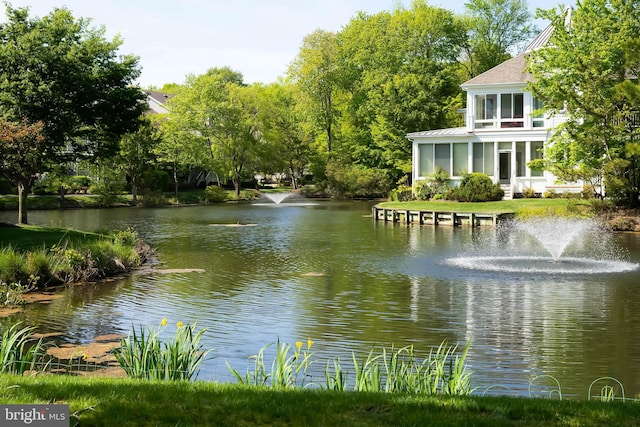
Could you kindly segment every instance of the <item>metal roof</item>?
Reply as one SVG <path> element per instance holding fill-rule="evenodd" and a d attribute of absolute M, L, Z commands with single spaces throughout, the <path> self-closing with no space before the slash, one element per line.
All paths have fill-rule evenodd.
<path fill-rule="evenodd" d="M 420 137 L 428 137 L 451 136 L 470 136 L 474 134 L 467 131 L 466 127 L 457 127 L 453 128 L 440 129 L 425 131 L 416 132 L 407 134 L 407 138 Z"/>

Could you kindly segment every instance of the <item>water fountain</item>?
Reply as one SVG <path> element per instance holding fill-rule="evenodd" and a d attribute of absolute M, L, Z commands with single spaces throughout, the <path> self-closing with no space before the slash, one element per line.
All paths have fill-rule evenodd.
<path fill-rule="evenodd" d="M 501 224 L 489 239 L 481 239 L 471 253 L 445 260 L 445 264 L 457 267 L 482 271 L 517 273 L 571 274 L 594 274 L 627 272 L 638 269 L 638 264 L 626 261 L 624 251 L 616 245 L 612 234 L 595 220 L 577 218 L 538 217 Z"/>
<path fill-rule="evenodd" d="M 316 203 L 308 202 L 306 198 L 300 193 L 296 191 L 289 191 L 285 192 L 260 192 L 261 196 L 259 201 L 254 205 L 267 206 L 278 206 L 282 205 L 293 206 L 304 206 L 315 205 Z M 265 200 L 265 199 L 269 201 L 266 203 L 261 203 L 260 200 Z"/>
<path fill-rule="evenodd" d="M 284 200 L 289 198 L 293 196 L 299 196 L 299 193 L 293 192 L 263 192 L 260 194 L 276 204 L 281 204 Z"/>

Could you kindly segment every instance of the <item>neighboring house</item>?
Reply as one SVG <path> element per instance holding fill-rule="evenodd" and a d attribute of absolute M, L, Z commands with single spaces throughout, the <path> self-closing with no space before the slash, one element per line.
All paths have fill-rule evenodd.
<path fill-rule="evenodd" d="M 148 106 L 149 104 L 149 109 L 148 113 L 163 114 L 168 114 L 168 111 L 165 105 L 168 99 L 172 98 L 175 95 L 167 94 L 162 92 L 156 91 L 146 91 Z"/>
<path fill-rule="evenodd" d="M 545 45 L 553 28 L 548 27 L 520 54 L 462 84 L 461 88 L 467 92 L 467 107 L 464 111 L 466 126 L 462 127 L 410 133 L 406 137 L 412 141 L 413 170 L 411 182 L 416 183 L 428 177 L 439 167 L 448 172 L 453 183 L 458 183 L 464 173 L 471 172 L 481 172 L 491 177 L 493 181 L 500 184 L 507 198 L 520 195 L 526 187 L 539 194 L 552 190 L 559 192 L 570 191 L 582 191 L 583 183 L 557 184 L 555 176 L 547 171 L 532 169 L 527 166 L 530 161 L 542 157 L 543 150 L 552 135 L 553 129 L 566 118 L 558 115 L 550 116 L 535 113 L 543 107 L 527 89 L 527 83 L 533 78 L 526 70 L 526 57 L 533 50 Z"/>

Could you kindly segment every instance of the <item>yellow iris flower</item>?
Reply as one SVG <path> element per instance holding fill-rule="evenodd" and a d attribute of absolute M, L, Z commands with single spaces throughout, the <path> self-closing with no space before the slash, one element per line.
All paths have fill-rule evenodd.
<path fill-rule="evenodd" d="M 166 326 L 168 322 L 166 317 L 162 319 L 160 324 L 162 327 Z"/>
<path fill-rule="evenodd" d="M 182 321 L 178 321 L 177 323 L 177 327 L 180 328 L 182 328 L 184 325 Z"/>

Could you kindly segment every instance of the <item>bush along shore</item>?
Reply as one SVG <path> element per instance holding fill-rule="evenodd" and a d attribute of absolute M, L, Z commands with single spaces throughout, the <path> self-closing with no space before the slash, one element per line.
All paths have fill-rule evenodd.
<path fill-rule="evenodd" d="M 42 290 L 48 287 L 68 283 L 98 280 L 128 272 L 142 264 L 151 254 L 151 248 L 140 240 L 136 231 L 131 229 L 106 233 L 92 233 L 61 229 L 31 226 L 13 226 L 5 224 L 2 227 L 2 238 L 0 242 L 0 306 L 14 306 L 23 304 L 22 294 L 31 291 Z"/>

